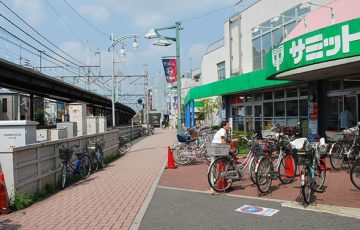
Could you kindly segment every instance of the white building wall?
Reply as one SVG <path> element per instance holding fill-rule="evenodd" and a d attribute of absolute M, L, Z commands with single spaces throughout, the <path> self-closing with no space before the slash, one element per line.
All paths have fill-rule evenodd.
<path fill-rule="evenodd" d="M 203 58 L 201 66 L 201 81 L 200 79 L 201 84 L 205 84 L 216 81 L 218 80 L 217 69 L 217 64 L 221 62 L 225 61 L 226 54 L 225 56 L 226 51 L 224 46 L 222 46 L 210 53 L 205 55 Z"/>
<path fill-rule="evenodd" d="M 271 19 L 276 15 L 304 2 L 304 0 L 261 0 L 241 13 L 231 16 L 228 20 L 224 22 L 224 46 L 217 49 L 204 55 L 201 66 L 201 83 L 205 84 L 219 80 L 217 79 L 217 64 L 225 60 L 226 72 L 226 78 L 253 71 L 253 60 L 252 37 L 252 29 L 258 25 L 263 23 Z M 330 0 L 317 0 L 316 3 L 324 5 L 332 1 Z M 319 7 L 317 6 L 311 5 L 311 10 Z"/>

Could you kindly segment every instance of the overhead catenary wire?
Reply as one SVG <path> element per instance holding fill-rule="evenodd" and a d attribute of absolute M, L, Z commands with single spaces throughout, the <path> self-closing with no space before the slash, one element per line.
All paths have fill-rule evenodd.
<path fill-rule="evenodd" d="M 78 60 L 73 57 L 57 46 L 40 33 L 28 23 L 24 20 L 15 12 L 2 1 L 0 0 L 0 3 L 5 7 L 11 12 L 20 20 L 26 25 L 30 28 L 37 34 L 52 45 L 59 50 L 64 54 L 73 60 L 83 65 L 83 63 L 82 62 Z"/>
<path fill-rule="evenodd" d="M 92 24 L 85 18 L 76 10 L 65 0 L 63 0 L 66 5 L 71 9 L 82 19 L 91 27 L 100 33 L 108 37 L 110 37 L 110 35 L 104 32 Z"/>
<path fill-rule="evenodd" d="M 27 42 L 18 37 L 1 26 L 0 25 L 0 29 L 4 31 L 13 37 L 22 42 L 33 49 L 39 52 L 41 51 L 35 47 Z M 75 68 L 75 67 L 65 63 L 64 62 L 53 57 L 46 53 L 44 53 L 44 55 L 64 65 L 68 67 L 70 67 Z M 68 71 L 74 73 L 72 74 L 76 74 L 78 73 L 74 72 L 71 71 L 67 68 L 66 68 Z M 24 47 L 21 49 L 25 49 Z M 30 52 L 32 51 L 26 50 Z M 35 55 L 37 55 L 36 53 Z"/>
<path fill-rule="evenodd" d="M 50 0 L 46 0 L 46 1 L 50 7 L 59 18 L 70 30 L 78 39 L 81 43 L 82 44 L 85 46 L 86 46 L 86 42 L 85 44 L 79 36 L 66 21 L 67 20 L 64 20 L 54 7 L 53 7 L 49 1 Z"/>
<path fill-rule="evenodd" d="M 180 21 L 180 23 L 196 20 L 210 15 L 213 14 L 217 13 L 224 10 L 235 6 L 239 6 L 242 1 L 242 0 L 238 1 L 236 2 L 238 3 L 232 4 L 230 5 L 222 8 L 211 11 L 202 15 L 190 18 L 183 20 Z"/>
<path fill-rule="evenodd" d="M 79 65 L 65 58 L 56 52 L 51 49 L 50 48 L 39 41 L 27 32 L 14 23 L 6 17 L 0 13 L 0 17 L 4 18 L 7 21 L 12 25 L 28 36 L 36 42 L 42 46 L 50 51 L 57 56 L 63 59 L 76 66 L 80 66 Z M 6 28 L 1 27 L 3 30 L 9 32 L 7 33 L 11 33 L 5 29 Z M 34 48 L 40 52 L 41 51 L 36 48 L 34 46 Z M 24 40 L 20 39 L 21 40 L 23 41 Z M 63 64 L 65 64 L 64 62 Z"/>

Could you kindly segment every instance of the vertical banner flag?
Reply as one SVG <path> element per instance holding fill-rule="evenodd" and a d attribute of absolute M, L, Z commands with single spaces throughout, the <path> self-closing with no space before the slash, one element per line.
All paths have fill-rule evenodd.
<path fill-rule="evenodd" d="M 174 97 L 173 104 L 174 109 L 175 107 L 175 110 L 178 110 L 178 97 Z"/>
<path fill-rule="evenodd" d="M 171 84 L 177 81 L 177 67 L 176 58 L 162 58 L 163 67 L 164 69 L 165 75 L 167 82 Z"/>

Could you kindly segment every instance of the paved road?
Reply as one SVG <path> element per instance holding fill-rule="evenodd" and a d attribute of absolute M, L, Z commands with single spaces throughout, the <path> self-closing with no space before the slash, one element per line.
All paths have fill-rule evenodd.
<path fill-rule="evenodd" d="M 360 219 L 342 217 L 335 215 L 323 213 L 293 209 L 284 207 L 278 202 L 243 198 L 225 195 L 213 195 L 208 193 L 204 193 L 178 190 L 158 187 L 152 199 L 140 226 L 140 229 L 148 230 L 175 229 L 252 229 L 270 230 L 289 229 L 322 229 L 326 230 L 333 229 L 359 229 Z M 270 217 L 237 212 L 233 211 L 244 205 L 253 205 L 280 210 L 279 212 Z"/>
<path fill-rule="evenodd" d="M 28 208 L 18 212 L 0 216 L 0 229 L 29 229 L 33 230 L 46 229 L 118 229 L 129 229 L 134 219 L 137 214 L 154 182 L 163 168 L 164 163 L 167 158 L 167 145 L 174 143 L 176 137 L 174 131 L 157 129 L 155 135 L 144 138 L 138 141 L 133 147 L 131 151 L 124 156 L 110 164 L 103 170 L 90 176 L 90 178 L 55 194 L 49 198 L 35 204 Z"/>

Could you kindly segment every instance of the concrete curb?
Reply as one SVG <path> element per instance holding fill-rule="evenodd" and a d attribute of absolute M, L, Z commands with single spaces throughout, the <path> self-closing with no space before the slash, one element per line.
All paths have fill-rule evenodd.
<path fill-rule="evenodd" d="M 312 205 L 305 207 L 297 202 L 286 202 L 281 204 L 282 207 L 292 208 L 297 209 L 310 211 L 327 213 L 352 218 L 360 219 L 360 209 L 356 208 L 352 208 L 339 206 L 325 205 L 322 204 Z"/>
<path fill-rule="evenodd" d="M 157 185 L 166 166 L 167 160 L 168 159 L 166 159 L 163 164 L 162 168 L 159 172 L 154 181 L 143 203 L 134 219 L 130 228 L 130 230 L 135 230 L 139 229 L 139 227 L 144 216 L 152 198 L 155 192 Z"/>

